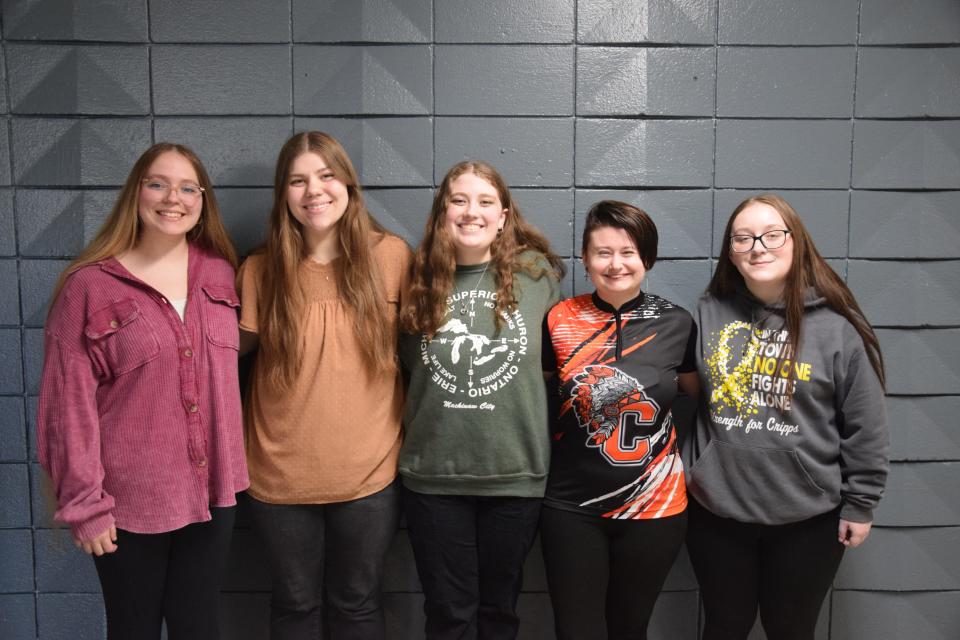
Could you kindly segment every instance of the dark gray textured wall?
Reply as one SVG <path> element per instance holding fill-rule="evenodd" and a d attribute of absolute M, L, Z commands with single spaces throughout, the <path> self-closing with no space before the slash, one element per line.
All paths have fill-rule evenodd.
<path fill-rule="evenodd" d="M 52 529 L 41 493 L 32 432 L 46 298 L 57 274 L 96 230 L 134 158 L 153 141 L 177 140 L 196 148 L 213 176 L 232 234 L 244 251 L 260 239 L 269 205 L 272 164 L 278 147 L 293 131 L 319 127 L 340 137 L 356 162 L 373 209 L 387 225 L 415 243 L 428 210 L 432 188 L 451 163 L 470 156 L 488 159 L 504 171 L 527 214 L 565 256 L 576 257 L 582 213 L 598 198 L 615 197 L 639 203 L 651 212 L 661 230 L 661 261 L 649 277 L 650 289 L 690 306 L 705 285 L 725 217 L 744 195 L 771 188 L 783 192 L 807 220 L 818 246 L 850 284 L 879 332 L 888 363 L 894 465 L 870 541 L 847 556 L 824 611 L 818 637 L 845 640 L 960 638 L 960 159 L 960 3 L 956 0 L 460 0 L 3 0 L 0 109 L 0 638 L 103 638 L 104 624 L 93 563 L 74 550 L 67 533 Z M 265 638 L 268 581 L 252 534 L 243 526 L 237 531 L 222 612 L 227 638 Z M 408 542 L 399 536 L 386 579 L 392 638 L 420 637 L 420 596 Z M 658 603 L 652 637 L 694 640 L 698 621 L 696 582 L 683 556 Z M 548 638 L 552 630 L 541 562 L 537 550 L 530 558 L 522 604 L 524 638 Z M 576 267 L 566 284 L 568 294 L 585 290 Z"/>

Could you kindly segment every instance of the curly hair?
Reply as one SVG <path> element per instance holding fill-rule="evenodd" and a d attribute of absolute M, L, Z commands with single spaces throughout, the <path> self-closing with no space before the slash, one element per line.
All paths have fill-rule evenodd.
<path fill-rule="evenodd" d="M 455 246 L 444 223 L 453 181 L 465 174 L 472 174 L 486 181 L 495 188 L 506 214 L 502 231 L 492 243 L 490 267 L 497 284 L 497 299 L 494 313 L 497 328 L 501 327 L 503 314 L 517 309 L 517 301 L 514 289 L 514 274 L 521 270 L 536 279 L 547 275 L 561 279 L 565 271 L 562 261 L 552 250 L 544 235 L 524 219 L 503 178 L 495 168 L 482 161 L 471 160 L 456 164 L 448 171 L 436 192 L 421 244 L 416 253 L 412 267 L 409 293 L 401 310 L 400 325 L 403 331 L 409 333 L 422 333 L 432 337 L 441 325 L 447 310 L 446 299 L 453 291 L 456 267 Z M 520 255 L 530 250 L 539 255 L 531 259 Z M 551 267 L 545 269 L 541 255 Z"/>

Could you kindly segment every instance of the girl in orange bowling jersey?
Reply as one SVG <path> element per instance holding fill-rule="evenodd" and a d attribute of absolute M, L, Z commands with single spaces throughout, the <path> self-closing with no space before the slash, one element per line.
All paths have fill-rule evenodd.
<path fill-rule="evenodd" d="M 547 322 L 560 388 L 561 404 L 554 436 L 551 468 L 541 519 L 541 537 L 558 638 L 645 638 L 650 614 L 668 572 L 682 544 L 686 528 L 686 493 L 671 409 L 678 387 L 695 394 L 697 383 L 694 356 L 696 330 L 689 312 L 661 298 L 641 291 L 642 280 L 656 260 L 658 236 L 655 225 L 644 211 L 623 202 L 601 201 L 589 211 L 583 237 L 583 265 L 597 291 L 563 301 L 551 310 Z"/>

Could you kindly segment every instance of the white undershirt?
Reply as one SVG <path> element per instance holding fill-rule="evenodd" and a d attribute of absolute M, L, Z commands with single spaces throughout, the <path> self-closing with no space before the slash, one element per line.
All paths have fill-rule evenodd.
<path fill-rule="evenodd" d="M 174 307 L 183 322 L 184 317 L 185 309 L 187 298 L 183 298 L 181 299 L 168 299 L 171 305 Z"/>

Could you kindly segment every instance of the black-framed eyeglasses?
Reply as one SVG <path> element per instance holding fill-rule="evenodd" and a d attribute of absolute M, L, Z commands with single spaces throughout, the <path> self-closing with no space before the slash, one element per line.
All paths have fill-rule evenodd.
<path fill-rule="evenodd" d="M 788 235 L 792 232 L 787 229 L 775 229 L 756 236 L 747 234 L 735 234 L 730 236 L 730 248 L 736 253 L 744 253 L 752 251 L 755 245 L 756 241 L 760 241 L 763 247 L 768 250 L 773 250 L 778 249 L 784 246 Z"/>

